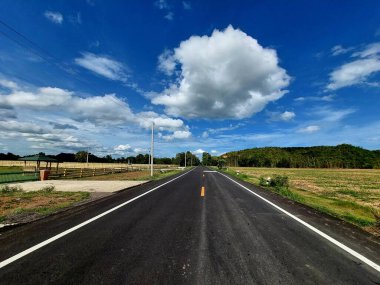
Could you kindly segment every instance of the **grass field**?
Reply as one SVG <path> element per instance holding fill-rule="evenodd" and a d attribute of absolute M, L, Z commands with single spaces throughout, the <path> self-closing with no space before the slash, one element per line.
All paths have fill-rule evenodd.
<path fill-rule="evenodd" d="M 0 187 L 0 223 L 4 222 L 11 223 L 15 221 L 28 221 L 31 216 L 34 218 L 50 214 L 59 210 L 60 209 L 72 206 L 74 204 L 90 197 L 90 193 L 86 192 L 58 192 L 51 188 L 40 189 L 39 191 L 27 192 L 23 192 L 22 189 L 15 187 L 9 187 L 4 185 Z"/>
<path fill-rule="evenodd" d="M 30 172 L 24 172 L 22 171 L 22 167 L 16 166 L 0 166 L 0 184 L 2 183 L 28 181 L 32 181 L 37 180 L 39 179 L 39 175 L 37 173 L 29 171 Z"/>
<path fill-rule="evenodd" d="M 22 167 L 20 166 L 0 166 L 0 173 L 7 173 L 18 172 L 22 171 Z"/>
<path fill-rule="evenodd" d="M 228 172 L 254 184 L 259 186 L 260 177 L 272 177 L 276 175 L 288 176 L 289 180 L 289 188 L 285 189 L 266 187 L 269 189 L 298 202 L 305 204 L 321 211 L 340 218 L 359 226 L 377 235 L 380 235 L 380 170 L 354 169 L 297 169 L 275 168 L 243 168 L 229 168 Z"/>

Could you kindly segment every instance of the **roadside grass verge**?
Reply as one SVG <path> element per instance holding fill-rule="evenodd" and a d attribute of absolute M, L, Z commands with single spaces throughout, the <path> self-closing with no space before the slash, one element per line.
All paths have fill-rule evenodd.
<path fill-rule="evenodd" d="M 375 235 L 380 236 L 380 170 L 332 169 L 292 169 L 270 168 L 230 168 L 224 171 L 231 175 L 273 192 L 297 202 L 304 204 L 320 211 L 354 224 Z M 266 179 L 276 177 L 286 177 L 288 181 L 288 186 L 280 186 L 265 184 Z"/>
<path fill-rule="evenodd" d="M 29 221 L 31 217 L 37 217 L 51 214 L 61 209 L 72 206 L 74 204 L 89 198 L 91 193 L 85 192 L 61 192 L 55 191 L 53 186 L 45 187 L 37 191 L 25 192 L 19 187 L 12 187 L 5 185 L 0 188 L 0 223 L 9 223 Z"/>

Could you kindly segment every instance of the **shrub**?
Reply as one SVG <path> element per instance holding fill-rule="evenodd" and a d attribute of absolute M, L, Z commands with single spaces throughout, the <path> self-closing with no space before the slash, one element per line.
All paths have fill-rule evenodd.
<path fill-rule="evenodd" d="M 289 185 L 287 176 L 275 175 L 272 177 L 265 177 L 261 176 L 259 180 L 259 184 L 262 186 L 267 186 L 279 188 L 281 188 L 279 187 L 288 188 Z"/>
<path fill-rule="evenodd" d="M 42 192 L 50 193 L 53 192 L 55 190 L 55 186 L 51 185 L 47 185 L 49 186 L 45 186 L 39 190 Z"/>
<path fill-rule="evenodd" d="M 19 186 L 13 186 L 5 185 L 0 188 L 0 192 L 1 194 L 5 194 L 17 192 L 21 192 L 22 190 L 23 189 Z"/>
<path fill-rule="evenodd" d="M 261 176 L 259 179 L 259 185 L 264 186 L 270 186 L 270 184 L 271 178 L 269 177 L 265 177 Z"/>

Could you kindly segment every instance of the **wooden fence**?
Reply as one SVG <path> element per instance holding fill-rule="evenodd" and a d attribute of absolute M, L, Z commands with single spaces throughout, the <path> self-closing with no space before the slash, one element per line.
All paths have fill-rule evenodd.
<path fill-rule="evenodd" d="M 49 175 L 49 179 L 69 179 L 87 177 L 103 175 L 119 173 L 134 172 L 138 171 L 147 170 L 146 169 L 135 167 L 115 167 L 113 168 L 60 168 L 57 172 L 54 168 Z"/>

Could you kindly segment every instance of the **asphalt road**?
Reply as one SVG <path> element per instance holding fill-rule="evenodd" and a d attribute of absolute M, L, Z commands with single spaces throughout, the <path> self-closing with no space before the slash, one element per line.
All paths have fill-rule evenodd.
<path fill-rule="evenodd" d="M 146 192 L 173 178 L 144 185 L 112 196 L 92 204 L 5 232 L 0 234 L 0 261 L 4 261 L 27 249 L 143 193 L 147 194 L 93 221 L 14 261 L 0 269 L 0 284 L 7 284 L 298 284 L 380 284 L 380 273 L 264 201 L 218 173 L 204 172 L 205 168 L 198 167 L 192 171 L 151 192 Z M 379 265 L 380 258 L 379 244 L 366 234 L 336 220 L 314 213 L 310 210 L 252 186 L 247 187 L 327 233 Z"/>

